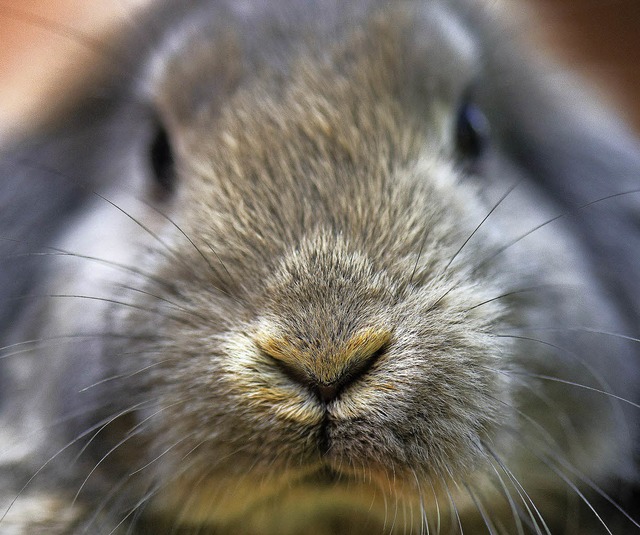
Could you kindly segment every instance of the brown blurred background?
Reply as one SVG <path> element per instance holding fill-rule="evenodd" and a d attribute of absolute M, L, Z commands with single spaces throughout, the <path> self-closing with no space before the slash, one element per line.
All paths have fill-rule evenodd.
<path fill-rule="evenodd" d="M 71 35 L 74 30 L 95 35 L 96 31 L 111 24 L 120 24 L 129 17 L 133 7 L 148 0 L 115 0 L 108 2 L 92 0 L 0 0 L 0 131 L 6 130 L 7 125 L 47 111 L 43 103 L 53 102 L 65 83 L 73 79 L 73 71 L 67 68 L 74 63 L 81 65 L 95 61 L 95 53 Z M 530 26 L 530 37 L 552 46 L 555 53 L 570 67 L 577 67 L 598 83 L 622 106 L 624 115 L 640 130 L 640 0 L 502 0 L 507 4 L 525 1 L 531 5 L 536 17 L 524 26 Z M 33 16 L 20 15 L 16 10 Z"/>
<path fill-rule="evenodd" d="M 579 69 L 596 82 L 619 102 L 628 120 L 640 131 L 640 0 L 527 0 L 536 10 L 538 17 L 537 27 L 543 39 L 564 62 Z"/>
<path fill-rule="evenodd" d="M 83 72 L 83 68 L 95 66 L 98 60 L 103 60 L 107 57 L 95 51 L 100 48 L 101 37 L 109 28 L 127 23 L 135 7 L 152 0 L 110 0 L 106 2 L 97 0 L 0 0 L 0 136 L 10 130 L 12 125 L 35 119 L 50 111 L 57 99 L 72 86 L 77 74 Z"/>

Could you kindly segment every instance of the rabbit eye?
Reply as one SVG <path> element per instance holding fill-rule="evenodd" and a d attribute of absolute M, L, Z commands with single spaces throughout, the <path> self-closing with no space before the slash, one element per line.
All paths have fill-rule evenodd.
<path fill-rule="evenodd" d="M 456 151 L 462 160 L 467 163 L 477 161 L 484 153 L 489 142 L 490 127 L 487 118 L 478 106 L 468 101 L 464 101 L 459 109 L 456 121 L 455 136 Z"/>
<path fill-rule="evenodd" d="M 155 134 L 150 143 L 148 157 L 151 170 L 155 183 L 159 188 L 161 194 L 169 194 L 173 192 L 175 188 L 176 176 L 174 156 L 168 134 L 162 125 L 157 125 Z"/>

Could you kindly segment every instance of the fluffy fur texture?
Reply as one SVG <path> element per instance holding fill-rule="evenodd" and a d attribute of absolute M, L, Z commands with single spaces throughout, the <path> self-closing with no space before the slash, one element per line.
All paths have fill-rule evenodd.
<path fill-rule="evenodd" d="M 517 48 L 487 9 L 458 1 L 193 1 L 155 5 L 125 36 L 104 45 L 112 64 L 61 114 L 2 154 L 0 291 L 2 411 L 0 462 L 1 533 L 214 533 L 218 534 L 371 533 L 630 533 L 640 529 L 632 518 L 638 410 L 638 321 L 640 317 L 639 150 L 634 140 L 616 120 L 598 110 L 585 94 Z"/>

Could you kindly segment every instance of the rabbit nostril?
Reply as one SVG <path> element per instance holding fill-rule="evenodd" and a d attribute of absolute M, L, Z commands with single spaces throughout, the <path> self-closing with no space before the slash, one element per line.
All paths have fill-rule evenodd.
<path fill-rule="evenodd" d="M 341 384 L 335 384 L 328 385 L 324 385 L 320 384 L 316 387 L 315 391 L 318 396 L 323 402 L 327 403 L 331 401 L 337 397 L 341 389 Z"/>
<path fill-rule="evenodd" d="M 358 332 L 345 342 L 338 344 L 316 340 L 312 346 L 298 338 L 286 336 L 276 336 L 266 333 L 259 333 L 255 338 L 255 344 L 261 352 L 272 359 L 285 375 L 295 382 L 310 388 L 323 403 L 328 403 L 338 397 L 345 387 L 366 374 L 379 358 L 387 351 L 391 338 L 391 332 L 387 330 L 369 328 Z"/>

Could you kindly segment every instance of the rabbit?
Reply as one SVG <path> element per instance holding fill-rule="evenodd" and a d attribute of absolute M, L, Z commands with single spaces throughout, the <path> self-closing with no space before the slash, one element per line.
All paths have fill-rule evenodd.
<path fill-rule="evenodd" d="M 466 0 L 277 0 L 191 0 L 153 2 L 96 49 L 105 65 L 43 122 L 5 139 L 0 158 L 0 534 L 398 534 L 595 534 L 640 532 L 636 507 L 640 366 L 640 149 L 630 130 L 582 84 L 521 43 L 497 5 Z"/>

